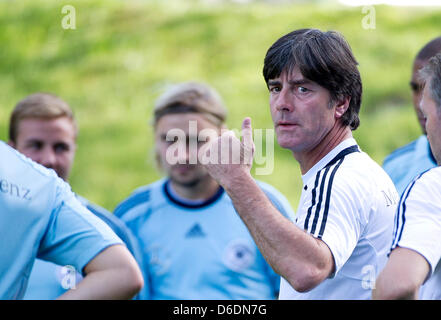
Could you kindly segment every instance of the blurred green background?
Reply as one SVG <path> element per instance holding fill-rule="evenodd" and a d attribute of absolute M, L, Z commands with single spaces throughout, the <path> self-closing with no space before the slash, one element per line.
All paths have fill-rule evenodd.
<path fill-rule="evenodd" d="M 250 115 L 254 128 L 272 128 L 268 104 L 268 95 L 262 75 L 263 58 L 269 46 L 282 35 L 295 29 L 308 27 L 340 31 L 349 42 L 359 63 L 364 87 L 360 127 L 354 134 L 363 150 L 380 164 L 389 152 L 419 136 L 420 132 L 412 106 L 409 85 L 412 61 L 418 50 L 428 41 L 441 34 L 441 11 L 430 8 L 375 6 L 375 29 L 364 29 L 362 23 L 367 14 L 361 7 L 347 7 L 335 2 L 316 1 L 311 3 L 257 1 L 245 4 L 229 1 L 158 1 L 82 0 L 68 1 L 23 0 L 21 1 L 0 1 L 0 139 L 7 140 L 9 114 L 17 102 L 28 94 L 38 91 L 55 93 L 68 102 L 74 110 L 80 129 L 76 159 L 70 180 L 73 190 L 110 211 L 137 187 L 150 183 L 161 177 L 153 161 L 152 130 L 150 124 L 153 103 L 166 85 L 186 80 L 200 80 L 209 83 L 220 92 L 229 108 L 228 127 L 239 129 L 243 118 Z M 289 151 L 280 149 L 276 143 L 273 174 L 255 177 L 273 185 L 283 192 L 296 210 L 301 188 L 300 169 Z M 76 29 L 63 29 L 62 22 L 67 14 L 61 11 L 66 4 L 75 7 Z"/>

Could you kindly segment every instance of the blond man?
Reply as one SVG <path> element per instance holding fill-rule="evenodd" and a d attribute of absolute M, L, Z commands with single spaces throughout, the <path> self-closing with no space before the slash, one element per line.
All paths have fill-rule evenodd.
<path fill-rule="evenodd" d="M 67 182 L 73 165 L 77 145 L 76 140 L 78 133 L 78 128 L 72 110 L 66 102 L 55 95 L 48 93 L 35 93 L 26 97 L 17 103 L 10 117 L 9 136 L 8 144 L 29 158 L 49 169 L 53 169 L 60 178 Z M 27 290 L 24 299 L 43 300 L 56 298 L 71 288 L 76 286 L 82 279 L 81 273 L 73 271 L 62 266 L 38 259 L 35 264 L 31 273 Z M 77 194 L 77 199 L 88 209 L 107 224 L 124 242 L 131 253 L 136 256 L 137 246 L 135 240 L 123 222 L 104 209 L 92 203 Z"/>

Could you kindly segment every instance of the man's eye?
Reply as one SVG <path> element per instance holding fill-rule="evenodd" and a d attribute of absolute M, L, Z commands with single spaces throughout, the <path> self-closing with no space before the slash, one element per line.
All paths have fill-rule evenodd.
<path fill-rule="evenodd" d="M 164 136 L 162 140 L 163 140 L 164 143 L 168 144 L 172 144 L 178 141 L 178 137 L 177 136 L 167 137 Z"/>
<path fill-rule="evenodd" d="M 170 135 L 164 135 L 166 134 L 162 135 L 161 136 L 161 141 L 166 142 L 171 142 L 173 141 L 178 137 Z"/>
<path fill-rule="evenodd" d="M 300 86 L 297 88 L 297 91 L 300 93 L 306 93 L 310 91 L 310 90 L 304 87 Z"/>
<path fill-rule="evenodd" d="M 64 152 L 69 150 L 69 146 L 65 144 L 58 144 L 54 146 L 54 149 L 56 153 L 59 153 Z"/>
<path fill-rule="evenodd" d="M 413 91 L 417 93 L 421 91 L 423 86 L 420 84 L 414 82 L 410 82 L 410 84 L 412 91 Z"/>
<path fill-rule="evenodd" d="M 275 87 L 271 87 L 270 86 L 269 91 L 275 93 L 276 92 L 280 92 L 280 87 L 274 86 Z"/>
<path fill-rule="evenodd" d="M 40 150 L 42 148 L 43 144 L 41 142 L 35 141 L 33 142 L 32 142 L 27 145 L 29 149 L 38 150 Z"/>

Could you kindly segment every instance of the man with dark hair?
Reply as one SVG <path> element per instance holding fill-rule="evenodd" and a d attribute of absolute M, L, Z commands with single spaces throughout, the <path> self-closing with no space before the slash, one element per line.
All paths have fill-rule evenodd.
<path fill-rule="evenodd" d="M 418 175 L 405 189 L 397 211 L 392 250 L 386 266 L 377 279 L 376 288 L 373 292 L 373 297 L 377 299 L 441 299 L 441 270 L 440 266 L 441 252 L 441 161 L 441 52 L 428 61 L 425 67 L 421 70 L 422 80 L 425 84 L 420 104 L 422 116 L 425 120 L 425 127 L 432 152 L 437 162 L 438 166 Z"/>
<path fill-rule="evenodd" d="M 395 185 L 400 195 L 408 184 L 419 174 L 427 170 L 436 166 L 436 161 L 430 148 L 426 134 L 425 123 L 426 121 L 419 106 L 420 101 L 423 88 L 423 82 L 418 72 L 426 65 L 430 58 L 441 52 L 441 37 L 437 37 L 429 42 L 419 51 L 414 60 L 410 85 L 412 92 L 413 105 L 416 115 L 423 134 L 416 140 L 406 145 L 401 147 L 394 151 L 384 159 L 383 168 L 388 173 Z"/>
<path fill-rule="evenodd" d="M 269 49 L 264 61 L 263 76 L 268 86 L 269 81 L 279 76 L 283 70 L 290 72 L 297 65 L 304 77 L 315 82 L 329 91 L 331 95 L 330 105 L 346 97 L 351 97 L 347 111 L 342 115 L 341 119 L 344 126 L 348 126 L 354 131 L 360 124 L 358 115 L 361 103 L 362 85 L 356 61 L 349 46 L 344 39 L 339 33 L 331 31 L 325 34 L 318 34 L 316 30 L 300 29 L 289 34 L 281 38 Z M 315 40 L 316 37 L 322 41 L 321 45 Z"/>
<path fill-rule="evenodd" d="M 313 29 L 303 29 L 292 32 L 276 41 L 266 53 L 263 72 L 270 95 L 270 109 L 279 144 L 284 148 L 291 150 L 295 159 L 299 162 L 304 185 L 298 208 L 295 224 L 280 215 L 257 187 L 250 173 L 254 145 L 251 130 L 251 120 L 247 117 L 242 124 L 241 164 L 221 164 L 210 162 L 206 164 L 207 170 L 224 188 L 230 196 L 237 211 L 249 229 L 265 258 L 282 277 L 280 299 L 368 299 L 377 274 L 385 264 L 393 226 L 393 217 L 398 197 L 395 187 L 387 175 L 368 155 L 361 151 L 352 135 L 352 130 L 357 129 L 362 87 L 356 61 L 349 46 L 341 35 L 335 32 L 324 32 Z M 208 155 L 224 152 L 228 145 L 237 145 L 237 139 L 231 134 L 223 134 L 200 151 Z"/>

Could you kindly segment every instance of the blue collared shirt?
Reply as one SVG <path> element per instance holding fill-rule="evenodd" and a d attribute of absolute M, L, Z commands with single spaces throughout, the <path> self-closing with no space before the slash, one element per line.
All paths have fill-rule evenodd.
<path fill-rule="evenodd" d="M 390 176 L 396 187 L 399 195 L 401 195 L 404 190 L 411 181 L 418 175 L 423 172 L 436 166 L 436 161 L 433 156 L 426 135 L 422 135 L 416 140 L 394 151 L 386 157 L 383 163 L 383 168 L 388 174 Z"/>
<path fill-rule="evenodd" d="M 123 243 L 106 224 L 86 209 L 76 198 L 69 185 L 57 176 L 55 172 L 40 165 L 27 158 L 3 142 L 0 142 L 0 280 L 0 299 L 19 299 L 23 297 L 27 286 L 29 276 L 36 257 L 82 272 L 84 267 L 98 254 L 108 246 Z"/>

